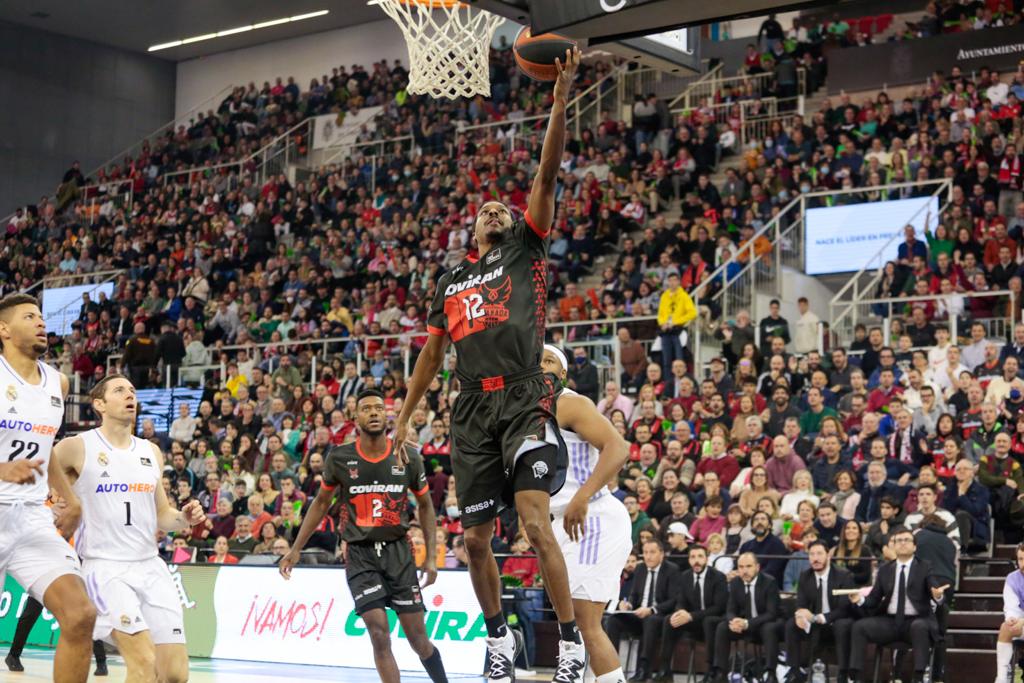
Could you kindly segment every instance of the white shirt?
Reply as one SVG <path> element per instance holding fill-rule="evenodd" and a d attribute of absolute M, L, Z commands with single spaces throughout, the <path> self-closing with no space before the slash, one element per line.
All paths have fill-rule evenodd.
<path fill-rule="evenodd" d="M 651 596 L 652 592 L 656 593 L 656 584 L 657 574 L 662 565 L 660 563 L 657 567 L 648 569 L 642 596 L 640 607 L 654 608 L 654 600 L 649 600 L 649 596 Z"/>
<path fill-rule="evenodd" d="M 745 595 L 749 586 L 750 604 L 750 619 L 757 618 L 758 614 L 756 603 L 756 584 L 759 577 L 755 577 L 754 580 L 749 583 L 745 583 L 744 588 Z"/>
<path fill-rule="evenodd" d="M 820 581 L 821 588 L 820 591 L 821 595 L 822 615 L 827 615 L 830 611 L 830 607 L 828 597 L 828 581 L 830 573 L 830 568 L 827 564 L 825 571 L 822 573 L 816 573 L 816 582 Z"/>
<path fill-rule="evenodd" d="M 897 560 L 896 565 L 896 570 L 894 576 L 894 590 L 887 609 L 887 614 L 893 616 L 897 615 L 899 603 L 899 589 L 900 575 L 901 571 L 905 571 L 905 579 L 908 589 L 910 578 L 911 566 L 913 562 L 913 558 L 904 562 Z M 904 612 L 906 617 L 917 616 L 917 612 L 907 594 L 904 597 L 906 602 Z"/>
<path fill-rule="evenodd" d="M 703 593 L 704 591 L 704 582 L 708 569 L 706 566 L 705 569 L 701 572 L 699 574 L 695 573 L 695 581 L 697 585 L 697 589 L 699 600 L 699 605 L 701 610 L 705 609 L 705 601 Z"/>

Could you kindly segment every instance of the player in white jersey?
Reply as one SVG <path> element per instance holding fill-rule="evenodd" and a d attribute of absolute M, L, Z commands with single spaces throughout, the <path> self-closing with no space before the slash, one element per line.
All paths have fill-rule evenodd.
<path fill-rule="evenodd" d="M 557 395 L 555 415 L 569 455 L 569 465 L 564 486 L 551 500 L 554 532 L 565 558 L 576 617 L 590 661 L 590 667 L 599 683 L 619 683 L 625 680 L 617 652 L 601 626 L 603 613 L 608 603 L 618 598 L 620 577 L 632 547 L 631 524 L 624 506 L 608 489 L 628 457 L 628 446 L 608 420 L 598 412 L 592 401 L 564 387 Z M 541 365 L 543 372 L 555 375 L 565 382 L 568 366 L 564 352 L 548 343 L 544 348 Z"/>
<path fill-rule="evenodd" d="M 60 442 L 53 453 L 81 501 L 82 519 L 77 536 L 77 546 L 88 591 L 98 610 L 94 638 L 112 639 L 125 659 L 128 681 L 174 683 L 186 682 L 189 674 L 182 609 L 169 569 L 157 553 L 156 530 L 177 531 L 202 523 L 206 518 L 198 501 L 190 502 L 179 511 L 171 507 L 161 484 L 164 461 L 162 452 L 156 445 L 131 435 L 137 409 L 135 387 L 122 375 L 110 375 L 97 384 L 90 393 L 93 409 L 100 418 L 100 427 Z"/>
<path fill-rule="evenodd" d="M 58 621 L 61 631 L 54 659 L 53 680 L 59 683 L 83 683 L 87 680 L 92 652 L 92 632 L 96 611 L 88 598 L 75 552 L 54 526 L 53 512 L 45 506 L 51 486 L 65 502 L 59 525 L 64 536 L 69 537 L 80 518 L 80 504 L 69 483 L 51 456 L 54 440 L 63 423 L 63 404 L 68 391 L 67 377 L 39 361 L 48 349 L 45 322 L 35 298 L 24 294 L 12 294 L 0 300 L 0 508 L 0 586 L 8 573 L 33 597 L 42 602 Z"/>

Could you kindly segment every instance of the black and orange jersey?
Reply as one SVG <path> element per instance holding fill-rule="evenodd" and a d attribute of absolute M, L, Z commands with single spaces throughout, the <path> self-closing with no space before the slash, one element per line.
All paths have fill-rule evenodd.
<path fill-rule="evenodd" d="M 489 377 L 506 376 L 537 368 L 540 363 L 544 340 L 547 296 L 547 266 L 550 228 L 535 225 L 527 213 L 523 219 L 514 222 L 507 237 L 488 251 L 482 258 L 469 257 L 441 277 L 428 317 L 428 331 L 432 334 L 449 336 L 458 353 L 457 374 L 464 381 L 479 381 Z"/>
<path fill-rule="evenodd" d="M 350 543 L 395 541 L 404 538 L 409 527 L 409 515 L 408 490 L 417 495 L 427 494 L 428 486 L 422 459 L 418 452 L 411 451 L 408 464 L 403 467 L 399 465 L 393 453 L 393 442 L 388 438 L 385 455 L 375 458 L 363 454 L 358 441 L 335 447 L 329 451 L 324 466 L 322 486 L 329 491 L 337 490 L 343 506 L 343 539 Z"/>

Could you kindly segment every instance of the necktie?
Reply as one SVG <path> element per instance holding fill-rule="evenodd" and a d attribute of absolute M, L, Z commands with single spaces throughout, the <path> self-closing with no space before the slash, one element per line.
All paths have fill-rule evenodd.
<path fill-rule="evenodd" d="M 656 570 L 651 572 L 651 577 L 649 585 L 647 599 L 647 603 L 646 607 L 651 608 L 655 603 L 655 591 L 657 576 Z"/>
<path fill-rule="evenodd" d="M 704 608 L 704 598 L 701 586 L 701 576 L 699 573 L 695 578 L 695 590 L 698 596 L 700 608 L 702 611 Z"/>
<path fill-rule="evenodd" d="M 817 589 L 814 610 L 814 615 L 822 614 L 823 612 L 822 586 L 823 584 L 821 577 L 817 577 Z"/>
<path fill-rule="evenodd" d="M 901 628 L 904 622 L 905 614 L 906 588 L 906 565 L 902 565 L 900 570 L 900 574 L 898 582 L 897 601 L 897 605 L 895 619 L 896 628 Z"/>
<path fill-rule="evenodd" d="M 752 585 L 748 583 L 745 585 L 746 595 L 746 601 L 747 605 L 746 610 L 748 619 L 753 619 L 756 615 L 756 607 L 754 603 L 754 596 L 752 590 Z"/>

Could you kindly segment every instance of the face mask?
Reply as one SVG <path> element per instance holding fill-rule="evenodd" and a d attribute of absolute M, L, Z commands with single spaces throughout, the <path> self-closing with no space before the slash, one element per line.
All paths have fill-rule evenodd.
<path fill-rule="evenodd" d="M 460 517 L 460 509 L 456 506 L 447 506 L 446 511 L 449 518 L 455 519 Z"/>
<path fill-rule="evenodd" d="M 577 357 L 576 356 L 575 361 L 578 365 L 581 365 L 585 363 L 587 359 L 585 358 L 587 357 Z"/>
<path fill-rule="evenodd" d="M 805 184 L 806 185 L 801 185 L 800 188 L 801 192 L 806 193 L 810 192 L 811 188 L 810 186 Z"/>

